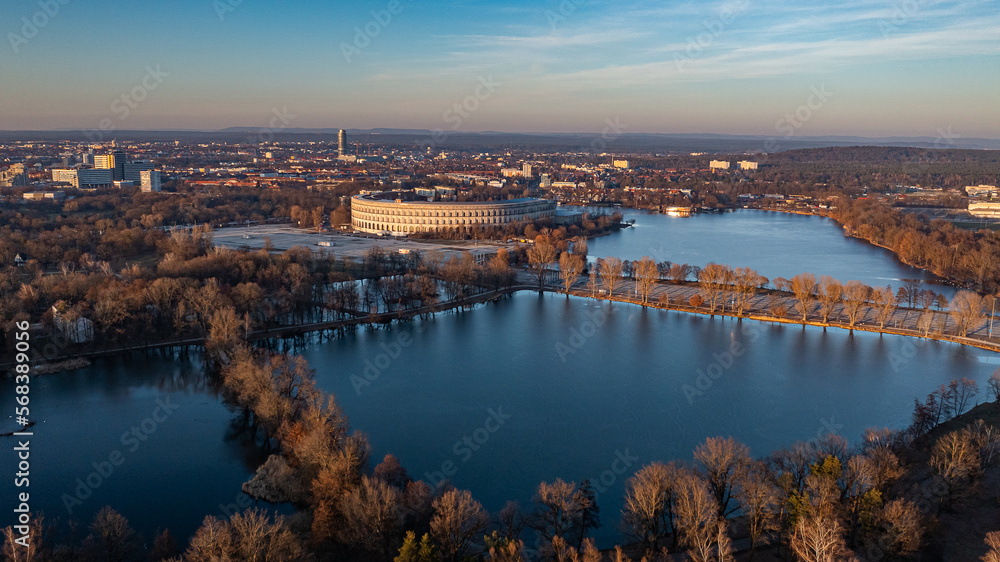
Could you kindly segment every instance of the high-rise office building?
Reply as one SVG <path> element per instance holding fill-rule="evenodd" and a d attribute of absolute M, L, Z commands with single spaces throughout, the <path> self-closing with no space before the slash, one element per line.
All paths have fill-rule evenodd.
<path fill-rule="evenodd" d="M 341 129 L 338 134 L 338 145 L 339 155 L 343 156 L 347 155 L 347 134 L 345 130 Z"/>
<path fill-rule="evenodd" d="M 133 162 L 124 163 L 123 172 L 123 180 L 127 181 L 131 181 L 137 185 L 141 184 L 141 174 L 142 172 L 154 169 L 154 164 L 150 161 L 137 161 Z"/>
<path fill-rule="evenodd" d="M 140 184 L 142 192 L 157 192 L 161 191 L 161 179 L 160 172 L 155 170 L 150 169 L 148 170 L 144 170 L 140 172 Z"/>
<path fill-rule="evenodd" d="M 95 167 L 101 169 L 109 169 L 113 170 L 113 180 L 119 181 L 124 180 L 124 170 L 127 157 L 125 151 L 117 150 L 109 154 L 95 156 Z"/>

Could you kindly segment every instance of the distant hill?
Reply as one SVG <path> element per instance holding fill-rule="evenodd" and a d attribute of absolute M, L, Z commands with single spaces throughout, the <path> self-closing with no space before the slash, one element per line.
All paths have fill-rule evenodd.
<path fill-rule="evenodd" d="M 430 130 L 380 128 L 376 129 L 347 129 L 351 142 L 361 144 L 374 143 L 404 148 L 494 151 L 504 149 L 637 153 L 679 153 L 702 152 L 717 154 L 733 154 L 789 151 L 789 150 L 860 146 L 907 147 L 933 149 L 987 149 L 1000 150 L 1000 139 L 913 137 L 796 136 L 791 138 L 703 133 L 656 134 L 652 133 L 627 133 L 611 138 L 604 138 L 600 132 L 560 133 L 458 132 L 448 131 L 435 133 Z M 127 141 L 148 140 L 179 140 L 187 142 L 244 142 L 264 129 L 257 127 L 232 127 L 213 131 L 173 130 L 146 131 L 120 130 L 108 132 L 104 138 Z M 54 131 L 0 131 L 0 141 L 22 140 L 52 141 L 59 140 L 83 142 L 89 140 L 83 131 L 75 130 Z M 275 141 L 331 141 L 339 130 L 334 128 L 289 128 L 271 131 Z"/>

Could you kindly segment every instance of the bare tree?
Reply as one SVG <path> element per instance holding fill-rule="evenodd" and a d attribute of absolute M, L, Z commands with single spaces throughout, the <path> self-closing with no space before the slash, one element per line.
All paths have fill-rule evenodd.
<path fill-rule="evenodd" d="M 503 536 L 507 539 L 513 541 L 519 540 L 522 532 L 527 523 L 527 519 L 521 511 L 518 503 L 514 501 L 508 501 L 502 509 L 496 514 L 496 524 Z"/>
<path fill-rule="evenodd" d="M 736 480 L 734 496 L 747 520 L 747 525 L 750 541 L 750 559 L 753 560 L 756 548 L 767 534 L 779 528 L 779 521 L 778 517 L 781 506 L 781 492 L 775 485 L 772 477 L 765 463 L 758 461 L 752 461 L 740 477 Z"/>
<path fill-rule="evenodd" d="M 538 532 L 544 540 L 551 544 L 554 537 L 558 536 L 566 540 L 577 537 L 584 523 L 584 516 L 587 509 L 591 507 L 591 500 L 579 488 L 575 482 L 564 482 L 561 478 L 552 483 L 543 482 L 539 485 L 534 500 L 538 507 L 529 525 Z"/>
<path fill-rule="evenodd" d="M 526 251 L 529 262 L 529 268 L 536 274 L 538 281 L 538 288 L 540 292 L 543 287 L 544 278 L 550 264 L 554 262 L 557 258 L 556 247 L 543 240 L 540 239 Z"/>
<path fill-rule="evenodd" d="M 844 311 L 847 316 L 849 326 L 852 328 L 856 325 L 860 312 L 867 302 L 872 289 L 859 281 L 850 281 L 845 284 L 843 293 Z"/>
<path fill-rule="evenodd" d="M 820 310 L 823 324 L 828 322 L 830 316 L 834 311 L 841 299 L 843 294 L 843 286 L 839 281 L 827 275 L 823 275 L 820 279 L 817 295 L 820 305 Z"/>
<path fill-rule="evenodd" d="M 39 515 L 31 518 L 29 525 L 28 533 L 24 535 L 15 531 L 13 526 L 5 527 L 0 533 L 0 537 L 3 541 L 3 546 L 0 554 L 6 562 L 37 562 L 51 559 L 44 544 L 43 538 L 45 533 L 44 516 Z"/>
<path fill-rule="evenodd" d="M 113 562 L 121 562 L 130 558 L 136 548 L 136 536 L 127 519 L 109 506 L 105 506 L 96 514 L 91 526 L 93 540 L 100 551 L 100 558 Z"/>
<path fill-rule="evenodd" d="M 746 267 L 742 267 L 735 269 L 732 273 L 732 281 L 734 292 L 734 300 L 733 304 L 737 315 L 742 316 L 749 306 L 752 299 L 756 294 L 756 288 L 766 282 L 766 281 L 757 271 Z"/>
<path fill-rule="evenodd" d="M 681 545 L 687 549 L 687 554 L 696 562 L 709 562 L 714 561 L 720 534 L 719 525 L 725 525 L 725 520 L 719 517 L 717 505 L 705 481 L 696 473 L 689 471 L 682 471 L 678 478 L 676 523 Z"/>
<path fill-rule="evenodd" d="M 888 502 L 878 510 L 876 517 L 878 528 L 878 536 L 875 543 L 887 555 L 894 557 L 907 557 L 917 552 L 920 547 L 923 534 L 920 511 L 916 504 L 906 498 L 898 498 Z"/>
<path fill-rule="evenodd" d="M 987 534 L 985 538 L 985 543 L 991 549 L 980 559 L 984 562 L 1000 562 L 1000 531 L 994 531 Z"/>
<path fill-rule="evenodd" d="M 969 433 L 964 431 L 953 431 L 940 438 L 933 446 L 929 464 L 937 475 L 941 477 L 946 487 L 947 493 L 946 497 L 942 497 L 942 504 L 950 504 L 957 492 L 980 474 L 980 468 L 979 452 Z"/>
<path fill-rule="evenodd" d="M 676 482 L 680 472 L 675 464 L 652 463 L 643 467 L 626 481 L 626 491 L 622 514 L 622 522 L 626 533 L 645 544 L 647 554 L 650 555 L 657 550 L 659 541 L 668 535 L 673 537 L 672 549 L 676 547 L 677 537 L 675 522 Z"/>
<path fill-rule="evenodd" d="M 667 277 L 676 284 L 686 281 L 692 271 L 691 267 L 687 264 L 677 264 L 675 263 L 670 266 Z"/>
<path fill-rule="evenodd" d="M 340 541 L 350 545 L 355 545 L 372 553 L 388 555 L 387 547 L 391 544 L 398 544 L 402 534 L 400 518 L 402 514 L 400 508 L 401 492 L 396 488 L 380 480 L 364 475 L 361 480 L 360 484 L 345 491 L 338 507 L 342 514 L 343 526 L 334 530 Z"/>
<path fill-rule="evenodd" d="M 587 286 L 592 298 L 596 297 L 598 285 L 598 279 L 597 266 L 590 268 Z"/>
<path fill-rule="evenodd" d="M 725 517 L 732 513 L 736 508 L 730 508 L 730 501 L 735 483 L 746 471 L 751 460 L 749 447 L 731 437 L 711 437 L 694 450 L 694 459 L 701 464 L 706 474 L 709 487 L 717 503 L 717 509 L 720 517 Z"/>
<path fill-rule="evenodd" d="M 446 492 L 433 502 L 434 514 L 430 524 L 431 535 L 440 547 L 443 560 L 450 562 L 457 562 L 465 556 L 474 540 L 489 523 L 490 519 L 479 502 L 474 499 L 469 491 L 452 489 Z"/>
<path fill-rule="evenodd" d="M 211 516 L 207 516 L 189 544 L 184 559 L 193 562 L 213 562 L 219 560 L 244 560 L 250 562 L 262 562 L 273 560 L 298 559 L 302 554 L 302 547 L 296 535 L 289 530 L 283 517 L 278 516 L 272 524 L 266 511 L 254 508 L 240 513 L 234 514 L 228 522 L 219 520 Z"/>
<path fill-rule="evenodd" d="M 727 266 L 714 263 L 709 263 L 698 272 L 698 280 L 700 284 L 700 292 L 704 299 L 709 304 L 710 314 L 714 314 L 723 298 L 725 289 L 731 277 L 731 269 Z"/>
<path fill-rule="evenodd" d="M 655 261 L 647 256 L 643 256 L 637 263 L 635 270 L 636 286 L 641 296 L 643 305 L 647 304 L 649 294 L 652 288 L 659 278 L 659 273 Z"/>
<path fill-rule="evenodd" d="M 792 550 L 802 562 L 839 562 L 845 559 L 850 554 L 845 544 L 841 525 L 835 517 L 818 513 L 802 517 L 798 522 L 789 543 Z"/>
<path fill-rule="evenodd" d="M 1000 369 L 998 369 L 992 373 L 987 382 L 988 388 L 993 401 L 1000 401 Z"/>
<path fill-rule="evenodd" d="M 953 394 L 955 403 L 955 416 L 964 413 L 971 402 L 978 393 L 978 384 L 973 380 L 964 377 L 959 380 L 953 380 L 951 384 L 954 386 Z"/>
<path fill-rule="evenodd" d="M 579 277 L 583 270 L 585 265 L 584 258 L 577 254 L 573 254 L 569 252 L 563 252 L 560 257 L 559 262 L 560 271 L 559 275 L 564 285 L 565 292 L 568 298 L 570 289 Z"/>
<path fill-rule="evenodd" d="M 877 318 L 880 330 L 883 329 L 886 323 L 895 310 L 895 299 L 889 286 L 873 290 L 872 295 L 872 299 L 877 311 Z"/>
<path fill-rule="evenodd" d="M 977 293 L 962 290 L 958 292 L 952 299 L 950 305 L 950 312 L 956 323 L 958 330 L 960 336 L 965 337 L 971 329 L 976 329 L 985 321 L 985 310 L 983 297 Z"/>
<path fill-rule="evenodd" d="M 813 297 L 816 291 L 817 284 L 815 275 L 808 273 L 802 273 L 793 277 L 790 281 L 790 288 L 797 302 L 798 307 L 802 316 L 802 322 L 805 323 L 810 309 Z"/>
<path fill-rule="evenodd" d="M 599 273 L 603 284 L 608 292 L 609 298 L 613 295 L 615 289 L 620 282 L 623 270 L 623 263 L 619 258 L 613 257 L 609 257 L 602 260 L 600 264 L 600 269 Z"/>

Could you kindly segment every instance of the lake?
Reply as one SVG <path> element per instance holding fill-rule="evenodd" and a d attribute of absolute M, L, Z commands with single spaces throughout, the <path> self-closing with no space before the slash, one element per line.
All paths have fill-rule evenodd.
<path fill-rule="evenodd" d="M 776 277 L 790 278 L 804 272 L 831 276 L 841 281 L 859 280 L 873 287 L 893 286 L 898 289 L 901 279 L 919 279 L 935 286 L 928 287 L 949 297 L 954 293 L 954 288 L 934 284 L 939 279 L 931 273 L 904 264 L 891 252 L 855 238 L 845 236 L 842 228 L 833 220 L 825 217 L 756 210 L 739 209 L 732 213 L 710 214 L 696 214 L 690 217 L 674 217 L 646 211 L 622 209 L 625 220 L 635 219 L 635 226 L 610 236 L 599 237 L 588 241 L 589 255 L 593 257 L 615 256 L 622 259 L 635 260 L 647 255 L 656 260 L 702 266 L 712 262 L 738 267 L 750 267 L 772 280 Z M 609 209 L 591 209 L 595 212 L 609 212 Z"/>

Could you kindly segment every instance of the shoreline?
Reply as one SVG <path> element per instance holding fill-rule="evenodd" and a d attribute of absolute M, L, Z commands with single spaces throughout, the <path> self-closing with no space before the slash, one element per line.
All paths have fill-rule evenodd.
<path fill-rule="evenodd" d="M 587 289 L 578 287 L 580 281 L 568 292 L 571 296 L 598 301 L 611 301 L 662 310 L 713 317 L 717 316 L 766 323 L 808 326 L 900 336 L 953 343 L 1000 353 L 1000 338 L 991 339 L 930 331 L 925 334 L 922 330 L 901 325 L 920 316 L 925 311 L 898 307 L 894 308 L 893 314 L 904 313 L 904 319 L 894 326 L 887 323 L 884 327 L 862 321 L 873 313 L 873 309 L 867 305 L 861 321 L 852 326 L 847 322 L 832 319 L 826 322 L 811 316 L 804 321 L 800 318 L 767 314 L 760 310 L 748 310 L 741 315 L 729 310 L 717 310 L 713 313 L 703 306 L 695 307 L 685 302 L 671 300 L 665 304 L 652 299 L 645 303 L 629 296 L 628 288 L 612 295 L 600 294 L 593 296 Z M 560 287 L 546 283 L 540 291 L 536 284 L 521 281 L 507 288 L 498 289 L 429 307 L 403 311 L 384 312 L 376 315 L 254 331 L 246 338 L 247 342 L 291 337 L 324 331 L 371 325 L 383 325 L 412 319 L 421 315 L 438 313 L 498 300 L 504 296 L 523 292 L 545 292 L 564 296 L 568 294 Z M 149 351 L 171 347 L 204 347 L 204 338 L 189 339 L 155 343 L 144 346 L 87 352 L 60 357 L 37 366 L 33 376 L 43 376 L 90 366 L 90 359 L 122 355 L 139 351 Z M 700 290 L 694 282 L 683 284 L 661 281 L 653 286 L 663 292 L 674 289 L 691 294 L 698 294 Z M 932 311 L 936 321 L 939 315 L 945 319 L 945 330 L 951 318 L 948 312 Z M 0 365 L 0 369 L 8 373 L 11 365 Z M 754 298 L 759 299 L 768 295 L 757 293 Z M 986 326 L 977 326 L 973 332 L 983 330 Z M 623 279 L 623 285 L 630 281 Z M 814 300 L 811 306 L 819 304 Z"/>
<path fill-rule="evenodd" d="M 496 300 L 506 295 L 529 289 L 536 290 L 537 287 L 515 283 L 509 287 L 487 291 L 480 294 L 410 310 L 385 312 L 374 315 L 367 315 L 344 319 L 259 330 L 252 332 L 247 336 L 246 341 L 257 341 L 275 338 L 285 338 L 305 334 L 352 327 L 360 325 L 382 325 L 413 318 L 425 314 L 436 314 Z M 45 376 L 89 366 L 91 358 L 112 357 L 135 352 L 149 351 L 175 347 L 204 347 L 205 337 L 156 342 L 133 347 L 88 351 L 60 356 L 33 365 L 32 377 Z M 0 373 L 10 377 L 15 363 L 0 364 Z"/>

